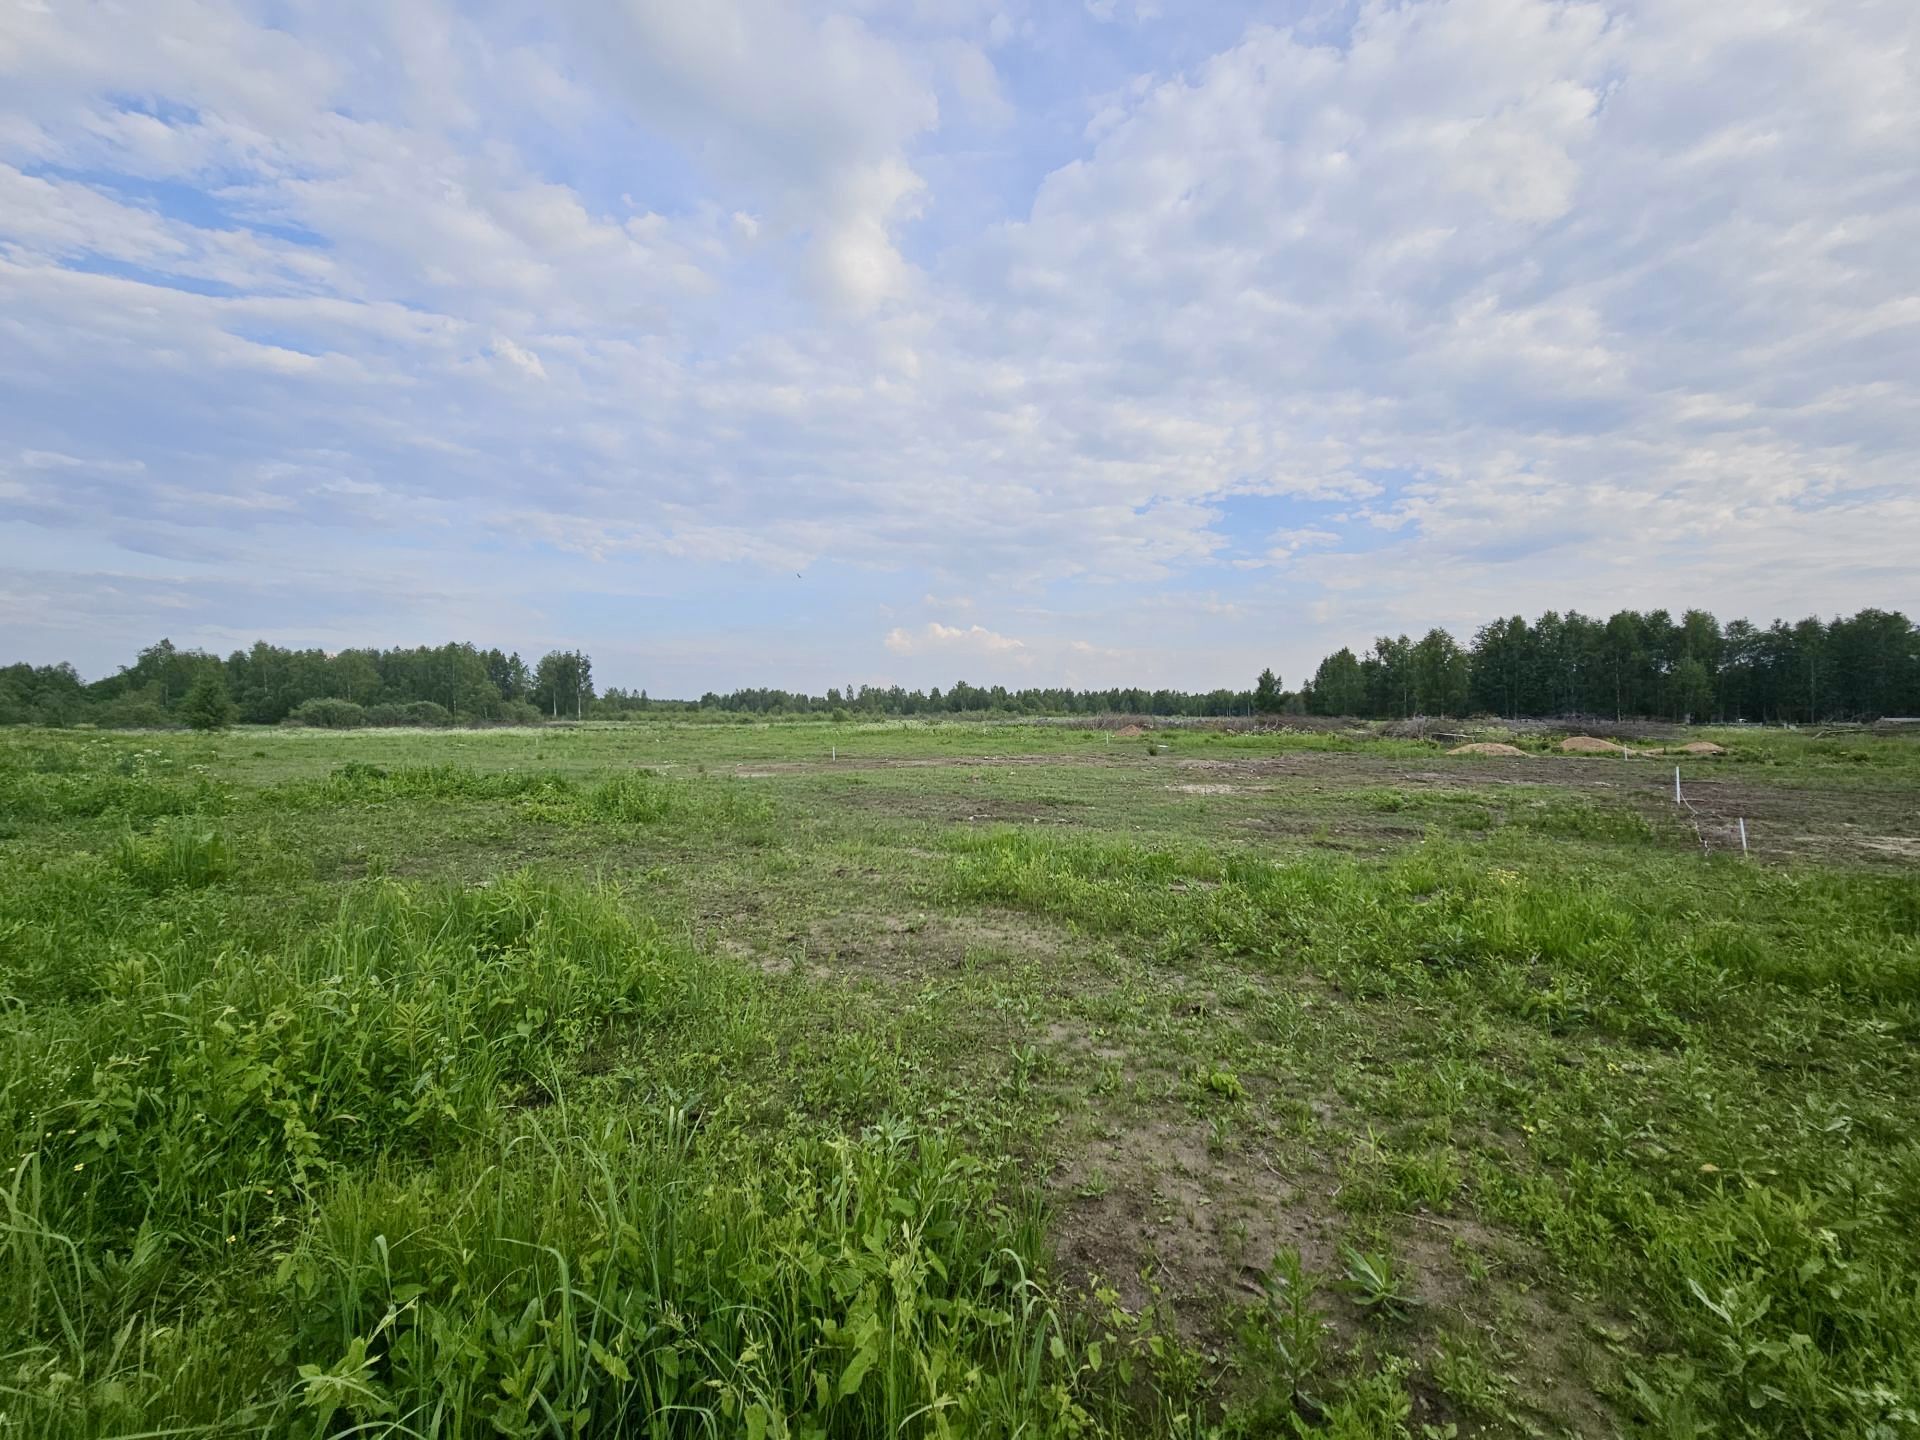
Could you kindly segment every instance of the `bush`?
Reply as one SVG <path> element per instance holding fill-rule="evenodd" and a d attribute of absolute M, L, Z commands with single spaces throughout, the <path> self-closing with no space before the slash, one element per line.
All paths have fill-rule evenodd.
<path fill-rule="evenodd" d="M 538 708 L 530 703 L 522 700 L 506 701 L 502 706 L 499 718 L 502 723 L 519 726 L 530 726 L 542 724 L 544 718 Z"/>
<path fill-rule="evenodd" d="M 452 724 L 452 715 L 445 707 L 431 701 L 415 701 L 403 704 L 387 703 L 373 705 L 365 708 L 365 723 L 372 726 L 446 726 Z"/>
<path fill-rule="evenodd" d="M 163 708 L 149 700 L 123 698 L 106 704 L 96 716 L 97 723 L 104 727 L 124 729 L 172 729 L 176 723 Z"/>
<path fill-rule="evenodd" d="M 224 729 L 233 722 L 235 707 L 224 680 L 216 670 L 205 670 L 194 682 L 182 702 L 181 713 L 187 724 L 196 730 L 211 731 Z"/>
<path fill-rule="evenodd" d="M 368 712 L 363 706 L 350 701 L 334 698 L 315 698 L 307 701 L 294 709 L 287 718 L 294 724 L 323 728 L 351 728 L 368 724 Z"/>

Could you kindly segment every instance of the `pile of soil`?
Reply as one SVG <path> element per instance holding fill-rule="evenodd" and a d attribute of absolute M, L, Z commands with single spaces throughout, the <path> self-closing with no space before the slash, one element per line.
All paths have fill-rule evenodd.
<path fill-rule="evenodd" d="M 1134 738 L 1146 733 L 1142 726 L 1135 724 L 1129 724 L 1113 732 L 1117 738 Z"/>
<path fill-rule="evenodd" d="M 1526 753 L 1512 745 L 1496 742 L 1479 742 L 1461 745 L 1445 752 L 1450 755 L 1474 754 L 1479 755 L 1522 756 Z"/>
<path fill-rule="evenodd" d="M 1668 753 L 1683 754 L 1698 756 L 1719 756 L 1727 753 L 1724 747 L 1712 742 L 1697 741 L 1669 750 Z"/>
<path fill-rule="evenodd" d="M 1581 735 L 1573 736 L 1563 740 L 1558 748 L 1564 753 L 1577 754 L 1602 754 L 1619 755 L 1625 753 L 1625 747 L 1613 742 L 1593 737 Z"/>

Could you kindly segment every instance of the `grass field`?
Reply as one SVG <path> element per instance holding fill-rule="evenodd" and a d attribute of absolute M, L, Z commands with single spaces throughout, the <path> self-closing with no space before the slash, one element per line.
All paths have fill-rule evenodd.
<path fill-rule="evenodd" d="M 1680 762 L 1688 809 L 1674 805 L 1672 760 L 1448 756 L 1440 744 L 1345 737 L 1110 732 L 1012 723 L 699 725 L 662 722 L 483 733 L 0 734 L 0 1435 L 1269 1436 L 1916 1436 L 1920 1413 L 1920 741 L 1728 731 L 1726 758 Z"/>

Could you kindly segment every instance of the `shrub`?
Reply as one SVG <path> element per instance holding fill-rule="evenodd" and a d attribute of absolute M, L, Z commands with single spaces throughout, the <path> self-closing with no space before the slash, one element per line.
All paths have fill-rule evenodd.
<path fill-rule="evenodd" d="M 97 723 L 107 728 L 136 729 L 162 729 L 173 728 L 176 722 L 163 708 L 149 700 L 123 698 L 105 705 L 97 716 Z"/>
<path fill-rule="evenodd" d="M 306 701 L 291 712 L 287 719 L 294 724 L 323 728 L 350 728 L 368 724 L 367 710 L 354 702 L 336 698 L 317 698 Z"/>
<path fill-rule="evenodd" d="M 418 726 L 425 727 L 446 726 L 452 724 L 452 714 L 444 707 L 430 700 L 404 703 L 385 703 L 368 706 L 365 711 L 365 723 L 374 726 Z"/>
<path fill-rule="evenodd" d="M 222 676 L 215 670 L 204 670 L 189 689 L 181 705 L 181 715 L 188 725 L 197 730 L 210 731 L 224 729 L 233 722 L 235 707 Z"/>

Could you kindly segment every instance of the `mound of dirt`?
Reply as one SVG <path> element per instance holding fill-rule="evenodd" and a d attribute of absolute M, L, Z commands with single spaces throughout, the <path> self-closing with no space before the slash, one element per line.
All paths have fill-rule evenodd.
<path fill-rule="evenodd" d="M 1712 742 L 1697 741 L 1678 747 L 1668 752 L 1699 756 L 1719 756 L 1727 753 L 1724 747 Z"/>
<path fill-rule="evenodd" d="M 1134 738 L 1146 733 L 1142 726 L 1135 724 L 1129 724 L 1113 732 L 1117 738 Z"/>
<path fill-rule="evenodd" d="M 1445 752 L 1450 755 L 1474 754 L 1479 755 L 1522 756 L 1526 753 L 1512 745 L 1496 742 L 1479 742 L 1461 745 Z"/>
<path fill-rule="evenodd" d="M 1558 748 L 1564 753 L 1577 754 L 1600 754 L 1621 755 L 1626 748 L 1613 742 L 1589 736 L 1572 736 L 1562 741 Z"/>

